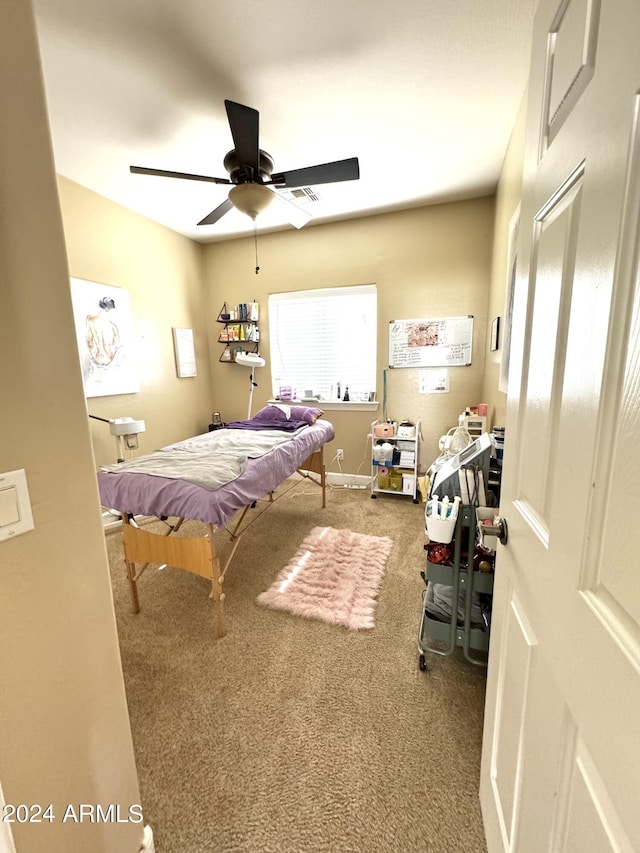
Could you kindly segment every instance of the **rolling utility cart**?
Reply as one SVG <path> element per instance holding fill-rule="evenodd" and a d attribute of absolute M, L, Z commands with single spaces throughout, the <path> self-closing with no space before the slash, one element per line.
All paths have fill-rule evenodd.
<path fill-rule="evenodd" d="M 453 540 L 449 546 L 453 551 L 453 563 L 449 564 L 432 562 L 427 559 L 426 572 L 420 573 L 428 586 L 423 593 L 423 602 L 418 641 L 420 670 L 427 671 L 426 654 L 431 653 L 447 656 L 452 654 L 460 646 L 466 659 L 473 664 L 486 667 L 487 659 L 486 653 L 489 647 L 490 609 L 494 577 L 492 572 L 473 571 L 473 560 L 476 536 L 476 512 L 474 506 L 460 505 Z M 433 590 L 440 589 L 450 593 L 450 613 L 446 614 L 433 597 Z"/>
<path fill-rule="evenodd" d="M 420 437 L 420 421 L 415 424 L 401 424 L 396 429 L 391 423 L 373 421 L 369 435 L 371 446 L 371 498 L 375 499 L 379 494 L 399 494 L 412 497 L 414 503 L 419 503 L 418 492 L 418 480 Z"/>

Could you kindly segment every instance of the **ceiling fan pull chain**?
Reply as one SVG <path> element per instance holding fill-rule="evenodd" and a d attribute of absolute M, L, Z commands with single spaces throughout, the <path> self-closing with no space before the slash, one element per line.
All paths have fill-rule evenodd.
<path fill-rule="evenodd" d="M 257 233 L 257 226 L 254 218 L 254 232 L 255 254 L 256 263 L 255 272 L 256 274 L 260 274 L 259 273 L 260 268 L 258 264 L 258 256 Z"/>

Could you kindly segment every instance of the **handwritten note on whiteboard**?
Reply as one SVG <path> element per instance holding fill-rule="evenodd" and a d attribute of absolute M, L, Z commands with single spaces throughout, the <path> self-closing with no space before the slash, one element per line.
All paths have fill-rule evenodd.
<path fill-rule="evenodd" d="M 468 366 L 472 362 L 473 316 L 461 316 L 463 317 L 398 320 L 389 322 L 389 368 Z"/>

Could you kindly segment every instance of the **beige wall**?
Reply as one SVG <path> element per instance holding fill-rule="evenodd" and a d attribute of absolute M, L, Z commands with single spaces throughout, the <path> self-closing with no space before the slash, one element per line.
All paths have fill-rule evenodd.
<path fill-rule="evenodd" d="M 211 386 L 207 332 L 209 320 L 203 309 L 202 246 L 63 178 L 58 178 L 59 188 L 71 276 L 126 289 L 130 296 L 133 331 L 138 344 L 140 393 L 87 399 L 89 413 L 106 418 L 131 416 L 145 421 L 147 431 L 139 436 L 139 452 L 149 452 L 173 442 L 206 431 L 211 416 Z M 176 373 L 172 327 L 193 329 L 198 377 L 178 378 Z M 117 457 L 115 440 L 110 434 L 108 425 L 91 419 L 90 428 L 97 464 L 114 464 Z"/>
<path fill-rule="evenodd" d="M 450 369 L 451 392 L 447 394 L 427 395 L 418 394 L 418 369 L 392 369 L 387 372 L 388 416 L 397 419 L 421 420 L 424 438 L 422 465 L 428 465 L 438 454 L 438 437 L 454 425 L 465 406 L 479 403 L 483 377 L 494 207 L 492 196 L 463 202 L 421 208 L 258 236 L 260 274 L 256 275 L 253 237 L 206 245 L 204 267 L 209 317 L 214 321 L 222 305 L 254 300 L 261 302 L 261 353 L 269 360 L 267 301 L 269 293 L 325 287 L 375 283 L 378 289 L 379 340 L 378 353 L 378 397 L 382 401 L 383 371 L 388 365 L 388 322 L 394 319 L 469 315 L 474 315 L 473 365 Z M 217 362 L 224 345 L 217 344 L 218 327 L 211 321 L 210 332 L 214 408 L 221 411 L 225 420 L 246 417 L 248 393 L 248 369 Z M 372 419 L 382 416 L 382 405 L 377 413 L 328 412 L 337 432 L 333 447 L 345 449 L 344 472 L 368 474 L 366 436 Z M 259 385 L 254 394 L 254 410 L 265 404 L 272 392 L 269 365 L 255 373 Z"/>
<path fill-rule="evenodd" d="M 485 358 L 485 368 L 482 389 L 483 402 L 488 402 L 490 425 L 504 426 L 506 413 L 506 393 L 499 390 L 499 383 L 501 363 L 504 352 L 505 306 L 508 276 L 509 235 L 511 222 L 519 206 L 522 183 L 522 175 L 524 151 L 524 138 L 526 119 L 526 95 L 522 100 L 521 105 L 504 161 L 496 197 L 495 234 L 493 248 L 491 281 L 489 295 L 487 340 Z M 489 338 L 491 321 L 498 316 L 501 324 L 499 349 L 491 353 L 489 347 Z"/>
<path fill-rule="evenodd" d="M 0 49 L 3 70 L 0 76 L 0 357 L 3 368 L 0 380 L 1 419 L 0 472 L 25 468 L 36 529 L 0 543 L 0 781 L 7 803 L 52 804 L 56 821 L 12 825 L 19 853 L 137 853 L 142 840 L 143 824 L 114 823 L 61 823 L 66 804 L 121 803 L 126 814 L 129 804 L 140 802 L 122 675 L 91 447 L 75 341 L 63 236 L 31 6 L 23 0 L 7 0 L 3 3 Z"/>

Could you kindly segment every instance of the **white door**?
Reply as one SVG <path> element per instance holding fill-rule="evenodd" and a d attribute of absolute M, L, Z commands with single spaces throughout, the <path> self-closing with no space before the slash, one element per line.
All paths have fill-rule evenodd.
<path fill-rule="evenodd" d="M 508 544 L 498 546 L 480 792 L 489 851 L 545 851 L 640 851 L 640 398 L 640 0 L 541 0 L 535 24 L 511 357 L 501 511 L 510 525 Z"/>

